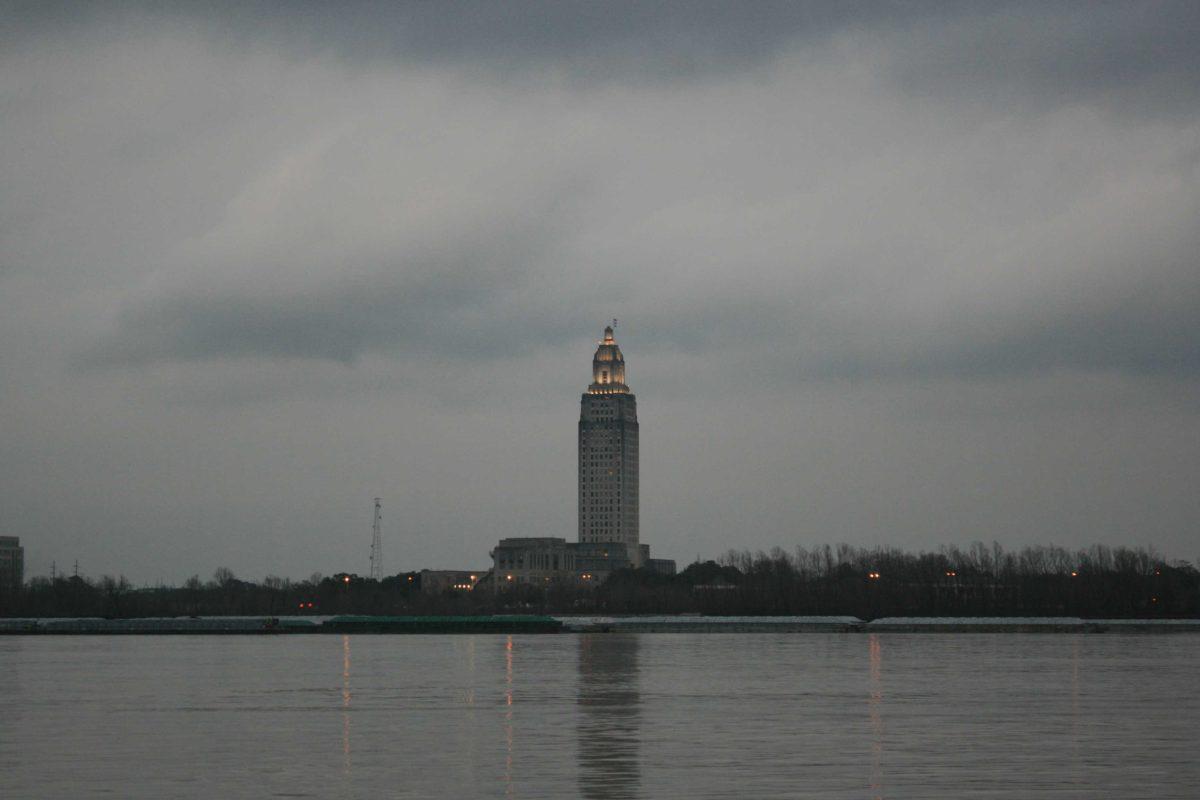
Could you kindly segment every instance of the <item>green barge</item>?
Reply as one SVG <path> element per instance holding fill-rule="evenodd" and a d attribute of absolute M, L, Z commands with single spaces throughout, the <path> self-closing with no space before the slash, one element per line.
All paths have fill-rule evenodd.
<path fill-rule="evenodd" d="M 255 635 L 379 633 L 406 634 L 496 633 L 501 634 L 526 633 L 557 633 L 564 629 L 562 621 L 548 616 L 523 615 L 459 616 L 372 616 L 344 615 L 320 620 L 297 617 L 195 617 L 116 619 L 90 618 L 58 619 L 0 619 L 0 635 Z"/>
<path fill-rule="evenodd" d="M 320 632 L 349 633 L 400 633 L 415 634 L 478 633 L 556 633 L 563 630 L 563 622 L 550 616 L 526 615 L 457 616 L 363 616 L 348 615 L 331 618 L 320 625 Z"/>

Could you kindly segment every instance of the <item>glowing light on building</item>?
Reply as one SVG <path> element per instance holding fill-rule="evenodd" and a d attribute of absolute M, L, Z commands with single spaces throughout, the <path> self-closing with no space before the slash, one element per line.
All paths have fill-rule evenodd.
<path fill-rule="evenodd" d="M 632 566 L 640 566 L 638 446 L 639 430 L 635 397 L 627 384 L 625 361 L 613 334 L 613 325 L 605 329 L 593 359 L 593 381 L 581 399 L 578 441 L 578 542 L 583 543 L 619 542 L 625 545 Z"/>

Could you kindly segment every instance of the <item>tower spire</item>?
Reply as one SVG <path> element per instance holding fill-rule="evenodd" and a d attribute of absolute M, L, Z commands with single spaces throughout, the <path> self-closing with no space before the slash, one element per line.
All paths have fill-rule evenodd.
<path fill-rule="evenodd" d="M 619 347 L 615 341 L 613 325 L 605 327 L 604 337 L 599 344 L 593 360 L 593 381 L 587 390 L 591 394 L 628 394 L 630 390 L 626 383 L 624 359 Z M 618 320 L 613 319 L 614 326 Z"/>

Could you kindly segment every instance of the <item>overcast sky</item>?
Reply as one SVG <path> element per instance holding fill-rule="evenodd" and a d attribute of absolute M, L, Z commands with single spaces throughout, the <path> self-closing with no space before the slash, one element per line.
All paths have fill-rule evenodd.
<path fill-rule="evenodd" d="M 21 536 L 30 576 L 58 568 L 172 583 L 228 565 L 241 577 L 367 571 L 373 497 L 383 498 L 385 570 L 482 567 L 501 536 L 576 536 L 576 422 L 597 338 L 613 316 L 641 419 L 642 541 L 682 564 L 736 549 L 844 542 L 919 548 L 982 542 L 1151 545 L 1170 558 L 1200 559 L 1200 4 L 1186 3 L 542 3 L 59 5 L 38 2 L 0 7 L 0 534 Z"/>

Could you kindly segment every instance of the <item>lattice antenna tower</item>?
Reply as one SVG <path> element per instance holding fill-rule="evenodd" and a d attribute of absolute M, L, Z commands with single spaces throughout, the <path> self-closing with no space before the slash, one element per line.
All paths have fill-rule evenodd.
<path fill-rule="evenodd" d="M 373 531 L 370 560 L 370 579 L 377 580 L 382 580 L 382 554 L 381 531 L 382 507 L 380 498 L 374 498 L 374 507 Z"/>

